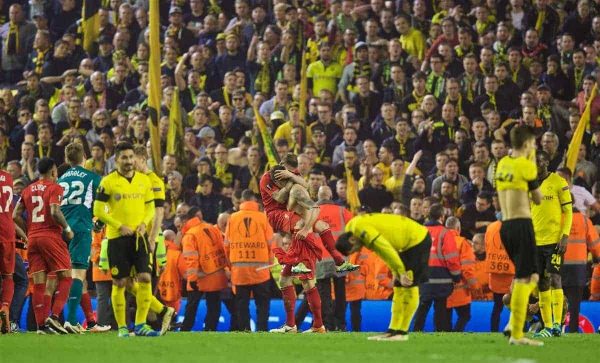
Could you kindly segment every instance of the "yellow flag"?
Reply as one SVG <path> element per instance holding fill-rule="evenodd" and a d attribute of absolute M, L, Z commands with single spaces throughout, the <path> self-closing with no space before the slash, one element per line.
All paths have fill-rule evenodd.
<path fill-rule="evenodd" d="M 360 206 L 360 202 L 358 194 L 358 190 L 357 183 L 354 178 L 352 172 L 352 168 L 346 168 L 346 179 L 347 183 L 346 196 L 347 202 L 349 206 L 352 213 L 356 214 L 359 210 Z"/>
<path fill-rule="evenodd" d="M 299 111 L 299 118 L 304 125 L 306 113 L 306 108 L 308 92 L 307 71 L 307 60 L 308 52 L 304 51 L 302 53 L 301 73 L 300 88 Z"/>
<path fill-rule="evenodd" d="M 278 155 L 274 146 L 273 141 L 265 122 L 256 107 L 254 108 L 255 121 L 259 130 L 263 143 L 264 151 L 267 157 L 268 165 L 269 168 L 274 166 L 278 164 L 279 160 Z"/>
<path fill-rule="evenodd" d="M 591 116 L 591 105 L 597 94 L 597 84 L 595 84 L 590 96 L 586 103 L 586 106 L 582 114 L 577 127 L 573 135 L 567 151 L 566 158 L 565 166 L 569 168 L 574 175 L 577 162 L 577 157 L 579 150 L 583 137 L 585 131 L 588 127 L 590 122 Z"/>
<path fill-rule="evenodd" d="M 101 6 L 101 0 L 84 0 L 82 11 L 82 20 L 81 26 L 83 34 L 83 47 L 86 52 L 93 52 L 94 44 L 97 41 L 100 34 L 100 23 L 99 10 Z"/>
<path fill-rule="evenodd" d="M 175 86 L 170 107 L 169 118 L 169 128 L 167 136 L 167 141 L 166 150 L 167 154 L 177 154 L 176 140 L 177 138 L 181 145 L 183 136 L 182 120 L 181 107 L 179 99 L 179 89 Z"/>
<path fill-rule="evenodd" d="M 160 77 L 161 79 L 161 64 L 160 31 L 159 0 L 149 0 L 149 37 L 150 45 L 148 98 L 148 110 L 150 121 L 149 125 L 153 168 L 154 172 L 158 175 L 162 175 L 161 164 L 161 156 L 160 137 L 158 129 L 161 107 L 161 97 L 162 93 Z"/>

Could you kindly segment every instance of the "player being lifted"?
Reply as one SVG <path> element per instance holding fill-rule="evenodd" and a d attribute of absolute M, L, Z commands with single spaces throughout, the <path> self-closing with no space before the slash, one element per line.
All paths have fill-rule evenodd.
<path fill-rule="evenodd" d="M 562 332 L 562 323 L 564 296 L 562 288 L 560 270 L 563 255 L 566 250 L 568 237 L 570 233 L 572 221 L 572 201 L 569 186 L 566 180 L 557 174 L 548 171 L 549 155 L 543 151 L 539 151 L 536 156 L 536 160 L 541 193 L 543 194 L 541 203 L 532 205 L 531 210 L 537 248 L 537 260 L 540 278 L 538 283 L 539 293 L 539 306 L 542 319 L 544 323 L 544 329 L 537 333 L 536 337 L 560 336 Z"/>
<path fill-rule="evenodd" d="M 38 328 L 38 334 L 67 334 L 58 318 L 68 298 L 71 284 L 71 263 L 66 243 L 62 239 L 63 232 L 67 241 L 72 240 L 74 234 L 60 209 L 64 190 L 56 183 L 57 177 L 57 167 L 53 159 L 44 157 L 38 161 L 37 167 L 40 177 L 38 181 L 27 186 L 23 191 L 21 197 L 13 213 L 13 218 L 19 226 L 25 226 L 22 219 L 23 211 L 27 211 L 28 252 L 29 268 L 34 283 L 32 297 L 33 310 Z M 48 272 L 56 272 L 58 283 L 52 307 L 52 314 L 48 316 L 49 307 L 44 305 L 44 295 L 46 288 L 46 278 Z"/>
<path fill-rule="evenodd" d="M 72 282 L 67 305 L 67 314 L 64 328 L 70 333 L 82 333 L 85 329 L 79 324 L 76 313 L 82 298 L 83 291 L 87 290 L 86 285 L 86 272 L 89 265 L 89 259 L 91 250 L 93 219 L 92 209 L 97 189 L 101 180 L 100 176 L 83 168 L 84 156 L 83 145 L 76 143 L 66 145 L 65 152 L 66 160 L 70 167 L 58 180 L 58 184 L 63 188 L 63 198 L 61 204 L 61 209 L 68 223 L 73 229 L 74 237 L 69 243 L 69 250 L 72 266 Z M 88 329 L 95 331 L 108 331 L 110 327 L 98 326 L 93 320 L 88 322 Z"/>
<path fill-rule="evenodd" d="M 535 238 L 530 209 L 529 192 L 534 203 L 539 204 L 542 198 L 537 177 L 537 168 L 535 162 L 535 135 L 529 127 L 523 126 L 517 126 L 511 130 L 510 135 L 512 154 L 501 159 L 496 170 L 496 182 L 503 219 L 500 234 L 506 250 L 515 267 L 515 276 L 510 305 L 511 311 L 509 344 L 542 346 L 542 342 L 526 338 L 523 332 L 530 294 L 536 286 L 539 278 L 537 264 Z"/>
<path fill-rule="evenodd" d="M 306 183 L 301 177 L 290 171 L 297 168 L 297 160 L 293 154 L 287 154 L 282 163 L 263 175 L 260 182 L 260 188 L 264 207 L 270 224 L 276 232 L 292 235 L 292 243 L 287 253 L 278 252 L 278 260 L 285 265 L 281 275 L 281 287 L 286 313 L 286 323 L 281 328 L 270 330 L 274 332 L 285 333 L 297 331 L 294 314 L 296 295 L 292 280 L 292 274 L 297 273 L 305 291 L 307 299 L 313 313 L 313 327 L 308 331 L 318 333 L 325 332 L 321 316 L 321 299 L 315 286 L 314 271 L 316 260 L 321 258 L 320 248 L 311 233 L 313 228 L 319 232 L 325 246 L 339 266 L 338 271 L 353 271 L 357 266 L 347 263 L 339 252 L 335 250 L 335 240 L 327 224 L 317 220 L 319 209 L 310 198 L 306 190 Z"/>
<path fill-rule="evenodd" d="M 331 255 L 338 267 L 338 272 L 344 272 L 356 270 L 358 266 L 348 263 L 344 258 L 335 248 L 335 240 L 328 224 L 324 221 L 318 219 L 320 209 L 308 194 L 306 181 L 300 176 L 293 172 L 297 167 L 297 157 L 289 152 L 283 159 L 280 164 L 264 174 L 261 178 L 260 185 L 261 194 L 265 208 L 265 212 L 275 232 L 295 234 L 298 239 L 306 239 L 312 231 L 319 234 L 325 248 Z M 306 271 L 305 266 L 299 265 L 293 270 L 299 272 Z"/>

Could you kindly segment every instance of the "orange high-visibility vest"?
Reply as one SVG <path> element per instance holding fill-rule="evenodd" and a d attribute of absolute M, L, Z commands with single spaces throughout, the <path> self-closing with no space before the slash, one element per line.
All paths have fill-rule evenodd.
<path fill-rule="evenodd" d="M 320 211 L 318 219 L 322 220 L 328 224 L 333 235 L 336 241 L 339 235 L 343 234 L 346 224 L 352 217 L 352 213 L 345 208 L 336 204 L 330 203 L 320 204 Z M 322 253 L 322 257 L 321 261 L 326 260 L 333 260 L 321 240 L 320 246 Z"/>
<path fill-rule="evenodd" d="M 511 283 L 515 273 L 515 268 L 506 251 L 500 237 L 501 221 L 496 221 L 487 226 L 485 235 L 486 255 L 486 270 L 490 275 L 489 285 L 492 292 L 503 294 L 509 292 Z"/>
<path fill-rule="evenodd" d="M 367 261 L 369 258 L 370 251 L 363 246 L 360 251 L 352 254 L 349 257 L 349 262 L 360 266 L 359 269 L 351 272 L 346 275 L 345 289 L 346 293 L 346 301 L 350 302 L 364 299 L 366 294 L 366 278 L 369 271 L 369 267 Z"/>
<path fill-rule="evenodd" d="M 470 290 L 477 287 L 477 280 L 474 273 L 475 257 L 472 246 L 464 237 L 456 235 L 455 239 L 457 248 L 459 253 L 461 268 L 461 280 L 454 285 L 454 290 L 447 300 L 447 307 L 452 308 L 466 305 L 471 303 L 471 295 Z"/>
<path fill-rule="evenodd" d="M 225 250 L 231 264 L 231 281 L 233 285 L 253 285 L 265 282 L 270 279 L 270 272 L 268 268 L 257 271 L 257 268 L 265 267 L 269 266 L 272 259 L 271 248 L 273 231 L 268 221 L 265 213 L 259 211 L 259 204 L 253 201 L 241 203 L 239 211 L 232 214 L 227 225 L 225 233 Z"/>
<path fill-rule="evenodd" d="M 227 258 L 225 254 L 221 232 L 217 228 L 212 225 L 199 220 L 198 218 L 193 218 L 186 223 L 183 229 L 184 234 L 182 242 L 183 248 L 183 257 L 186 263 L 186 275 L 188 282 L 187 290 L 193 290 L 189 282 L 196 281 L 199 290 L 207 292 L 223 290 L 227 286 L 228 280 L 224 270 L 227 265 Z"/>
<path fill-rule="evenodd" d="M 110 271 L 102 271 L 98 266 L 100 255 L 101 247 L 101 243 L 105 235 L 105 228 L 100 232 L 92 232 L 92 241 L 90 259 L 92 263 L 92 278 L 94 282 L 108 281 L 112 281 L 112 277 Z"/>
<path fill-rule="evenodd" d="M 370 253 L 366 262 L 368 265 L 368 273 L 365 279 L 365 299 L 370 300 L 385 300 L 389 298 L 393 291 L 392 276 L 390 270 L 382 259 L 374 253 Z"/>
<path fill-rule="evenodd" d="M 476 259 L 474 266 L 474 275 L 477 280 L 477 284 L 476 288 L 471 290 L 471 296 L 473 301 L 479 301 L 492 300 L 493 296 L 489 286 L 490 274 L 486 271 L 487 266 L 487 262 L 484 260 L 480 261 Z"/>
<path fill-rule="evenodd" d="M 441 225 L 438 224 L 426 226 L 430 234 L 432 242 L 428 264 L 429 284 L 453 284 L 453 278 L 461 275 L 461 270 L 459 254 L 456 244 L 456 237 L 458 237 L 456 231 L 447 229 Z"/>
<path fill-rule="evenodd" d="M 594 257 L 600 257 L 600 242 L 598 234 L 593 224 L 590 219 L 580 212 L 577 211 L 573 213 L 572 225 L 569 237 L 566 251 L 563 257 L 563 265 L 586 265 L 588 261 L 588 251 L 591 252 Z"/>
<path fill-rule="evenodd" d="M 185 273 L 185 263 L 180 250 L 174 242 L 165 240 L 167 251 L 166 255 L 167 261 L 163 272 L 159 278 L 158 287 L 161 300 L 166 303 L 170 303 L 174 305 L 181 299 L 182 293 L 182 286 L 181 282 Z"/>

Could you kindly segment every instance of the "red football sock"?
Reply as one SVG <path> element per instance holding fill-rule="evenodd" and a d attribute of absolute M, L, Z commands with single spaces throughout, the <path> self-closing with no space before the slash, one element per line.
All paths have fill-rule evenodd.
<path fill-rule="evenodd" d="M 305 292 L 306 298 L 313 316 L 313 328 L 319 328 L 323 325 L 321 307 L 321 300 L 320 296 L 316 287 L 314 287 L 309 290 Z"/>
<path fill-rule="evenodd" d="M 84 313 L 86 320 L 88 323 L 94 321 L 95 321 L 94 311 L 93 311 L 90 294 L 86 292 L 82 294 L 80 304 Z"/>
<path fill-rule="evenodd" d="M 54 302 L 52 306 L 52 314 L 55 316 L 59 316 L 63 309 L 66 303 L 69 296 L 70 288 L 72 281 L 72 277 L 65 277 L 59 279 L 57 289 L 55 293 L 55 298 Z"/>
<path fill-rule="evenodd" d="M 36 323 L 37 323 L 38 327 L 43 326 L 46 319 L 48 315 L 48 310 L 45 301 L 51 297 L 45 294 L 45 282 L 40 284 L 34 284 L 32 296 L 32 301 Z"/>
<path fill-rule="evenodd" d="M 50 313 L 52 301 L 52 295 L 46 295 L 44 290 L 43 301 L 43 308 L 46 315 L 49 315 Z"/>
<path fill-rule="evenodd" d="M 14 292 L 14 282 L 12 276 L 4 276 L 2 277 L 2 281 L 1 288 L 2 292 L 0 296 L 0 305 L 5 305 L 10 306 L 11 304 Z"/>
<path fill-rule="evenodd" d="M 331 255 L 334 260 L 336 265 L 340 265 L 344 263 L 344 258 L 342 254 L 335 248 L 335 238 L 334 238 L 330 228 L 328 228 L 320 233 L 320 237 L 326 249 Z"/>
<path fill-rule="evenodd" d="M 284 303 L 284 307 L 286 312 L 286 325 L 292 327 L 296 325 L 294 312 L 295 308 L 296 296 L 295 288 L 292 284 L 292 286 L 288 286 L 281 289 Z"/>

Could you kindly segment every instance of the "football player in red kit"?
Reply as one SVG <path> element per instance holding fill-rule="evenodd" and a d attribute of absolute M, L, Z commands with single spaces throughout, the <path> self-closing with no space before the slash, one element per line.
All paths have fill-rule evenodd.
<path fill-rule="evenodd" d="M 22 215 L 23 211 L 27 211 L 27 228 L 29 269 L 32 275 L 34 285 L 32 297 L 33 307 L 39 334 L 68 334 L 57 317 L 63 309 L 69 294 L 71 282 L 71 264 L 67 244 L 62 240 L 63 231 L 67 242 L 73 238 L 73 233 L 60 209 L 63 193 L 62 187 L 56 183 L 57 177 L 57 167 L 55 161 L 50 158 L 43 158 L 38 161 L 37 167 L 40 177 L 38 181 L 31 184 L 23 190 L 21 199 L 15 208 L 13 218 L 19 226 L 24 226 Z M 58 282 L 50 317 L 48 315 L 48 309 L 44 303 L 44 294 L 46 286 L 46 275 L 50 272 L 56 272 Z"/>

